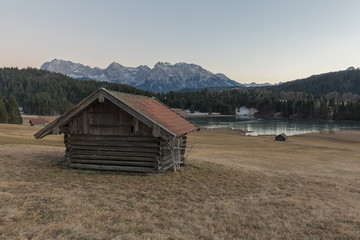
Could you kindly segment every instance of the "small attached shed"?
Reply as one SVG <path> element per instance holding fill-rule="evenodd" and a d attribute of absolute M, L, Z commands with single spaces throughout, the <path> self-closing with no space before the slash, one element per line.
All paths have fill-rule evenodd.
<path fill-rule="evenodd" d="M 139 172 L 163 172 L 171 168 L 175 170 L 184 164 L 184 156 L 187 139 L 186 134 L 199 128 L 176 113 L 159 101 L 153 98 L 107 90 L 102 88 L 92 94 L 66 113 L 42 129 L 34 135 L 37 140 L 51 134 L 64 134 L 65 152 L 66 161 L 69 167 L 88 169 Z"/>
<path fill-rule="evenodd" d="M 285 141 L 283 142 L 288 141 L 288 137 L 283 133 L 275 137 L 275 140 L 278 141 Z"/>

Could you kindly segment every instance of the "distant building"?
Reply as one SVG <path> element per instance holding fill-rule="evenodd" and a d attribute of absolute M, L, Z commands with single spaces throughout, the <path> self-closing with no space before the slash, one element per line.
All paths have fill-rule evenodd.
<path fill-rule="evenodd" d="M 235 114 L 238 116 L 252 116 L 258 112 L 258 110 L 254 108 L 252 108 L 248 109 L 247 107 L 243 106 L 239 108 L 236 108 Z"/>
<path fill-rule="evenodd" d="M 283 142 L 288 141 L 288 137 L 283 133 L 275 137 L 275 140 L 278 141 L 285 141 Z"/>
<path fill-rule="evenodd" d="M 46 122 L 46 119 L 39 118 L 37 119 L 31 119 L 29 122 L 30 125 L 33 126 L 45 126 Z"/>

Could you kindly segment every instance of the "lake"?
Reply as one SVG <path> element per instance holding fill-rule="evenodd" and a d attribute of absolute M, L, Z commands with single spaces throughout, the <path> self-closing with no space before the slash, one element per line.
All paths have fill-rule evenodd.
<path fill-rule="evenodd" d="M 262 118 L 256 119 L 242 118 L 233 116 L 231 117 L 191 117 L 189 120 L 200 127 L 210 128 L 223 127 L 228 127 L 251 131 L 248 135 L 256 136 L 259 135 L 277 135 L 283 133 L 289 136 L 306 133 L 317 132 L 345 130 L 360 130 L 360 122 L 357 121 L 333 120 L 299 119 L 270 119 Z"/>

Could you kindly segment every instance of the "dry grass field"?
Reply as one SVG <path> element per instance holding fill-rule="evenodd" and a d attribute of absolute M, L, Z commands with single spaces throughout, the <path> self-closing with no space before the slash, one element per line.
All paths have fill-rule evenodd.
<path fill-rule="evenodd" d="M 274 142 L 272 136 L 255 137 L 206 132 L 191 133 L 189 137 L 188 165 L 177 172 L 168 172 L 164 174 L 129 174 L 114 172 L 103 172 L 68 169 L 62 165 L 64 149 L 61 136 L 49 136 L 42 140 L 36 140 L 31 136 L 41 128 L 0 124 L 0 239 L 360 239 L 360 132 L 343 132 L 301 135 L 291 137 L 289 142 Z"/>

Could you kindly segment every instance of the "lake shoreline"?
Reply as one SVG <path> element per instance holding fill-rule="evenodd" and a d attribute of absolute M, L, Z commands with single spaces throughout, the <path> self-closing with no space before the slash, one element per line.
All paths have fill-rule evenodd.
<path fill-rule="evenodd" d="M 228 127 L 221 127 L 217 128 L 200 128 L 199 132 L 206 133 L 222 134 L 227 135 L 236 135 L 254 137 L 274 137 L 277 135 L 275 134 L 269 134 L 259 135 L 255 136 L 249 135 L 250 131 L 245 130 L 241 129 L 235 129 Z M 324 131 L 307 133 L 303 133 L 292 135 L 291 136 L 291 137 L 298 136 L 317 136 L 315 137 L 324 136 L 332 136 L 332 138 L 335 138 L 340 135 L 341 135 L 343 139 L 346 134 L 348 139 L 360 138 L 360 130 L 338 130 L 336 131 Z"/>
<path fill-rule="evenodd" d="M 335 120 L 301 119 L 283 119 L 277 118 L 253 119 L 239 118 L 232 116 L 234 117 L 217 117 L 211 118 L 209 117 L 205 118 L 201 117 L 197 118 L 189 118 L 190 121 L 204 129 L 219 129 L 215 131 L 221 132 L 221 129 L 225 129 L 224 131 L 230 132 L 230 130 L 225 128 L 235 129 L 238 131 L 237 134 L 257 136 L 258 135 L 278 135 L 284 133 L 289 136 L 313 132 L 330 132 L 342 130 L 360 130 L 360 122 L 347 120 Z"/>

